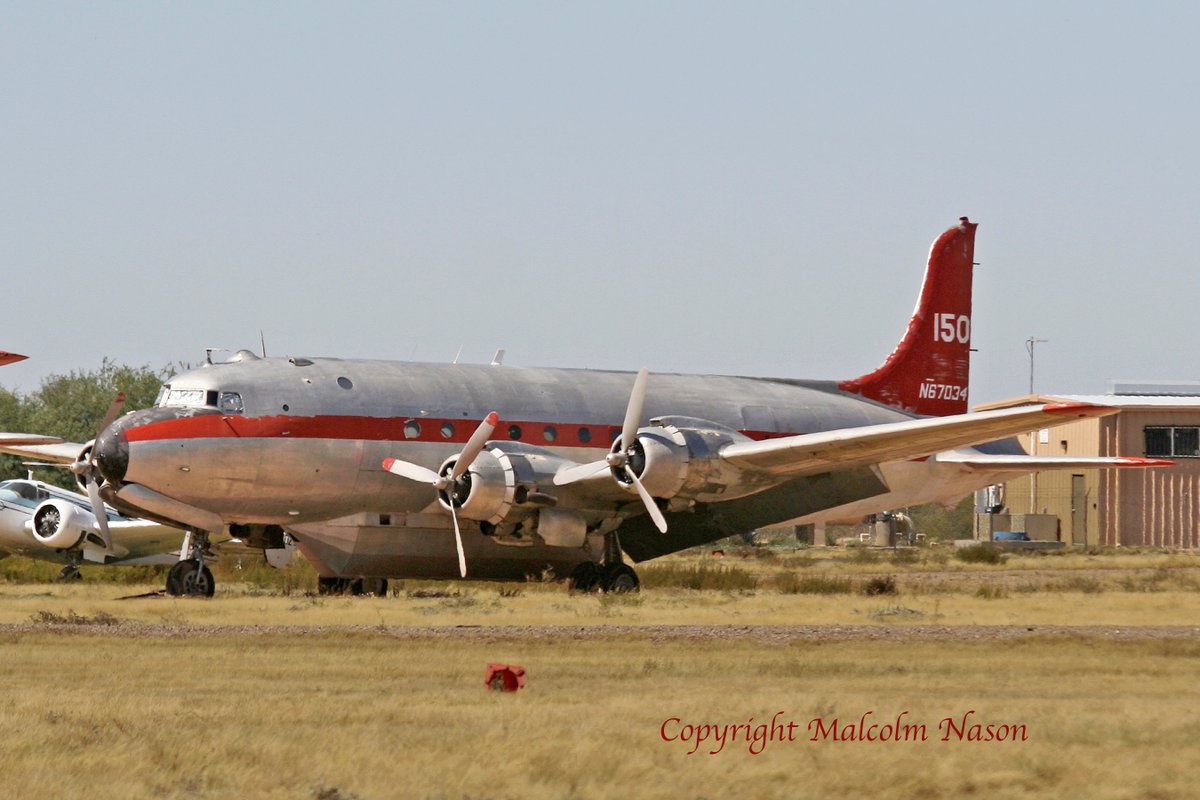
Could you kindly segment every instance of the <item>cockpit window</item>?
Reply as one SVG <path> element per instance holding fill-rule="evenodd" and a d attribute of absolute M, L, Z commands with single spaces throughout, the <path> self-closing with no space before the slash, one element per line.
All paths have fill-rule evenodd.
<path fill-rule="evenodd" d="M 227 414 L 239 414 L 244 412 L 244 405 L 239 393 L 200 389 L 175 388 L 167 384 L 161 390 L 155 403 L 157 407 L 174 407 L 215 408 Z"/>
<path fill-rule="evenodd" d="M 242 399 L 239 393 L 233 392 L 221 392 L 219 395 L 218 408 L 222 413 L 229 414 L 240 414 L 244 411 L 244 407 Z"/>
<path fill-rule="evenodd" d="M 201 407 L 206 405 L 206 391 L 202 389 L 177 389 L 171 388 L 161 395 L 158 405 L 165 406 Z"/>

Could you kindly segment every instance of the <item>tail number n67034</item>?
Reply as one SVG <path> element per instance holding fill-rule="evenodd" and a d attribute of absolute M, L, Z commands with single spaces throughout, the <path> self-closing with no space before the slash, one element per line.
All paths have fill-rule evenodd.
<path fill-rule="evenodd" d="M 963 315 L 957 315 L 950 313 L 936 313 L 934 321 L 934 330 L 933 334 L 935 342 L 954 342 L 965 344 L 970 342 L 970 317 Z"/>

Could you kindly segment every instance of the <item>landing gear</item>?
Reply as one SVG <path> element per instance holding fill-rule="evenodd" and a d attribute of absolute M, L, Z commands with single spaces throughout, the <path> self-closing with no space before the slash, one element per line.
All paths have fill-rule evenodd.
<path fill-rule="evenodd" d="M 57 582 L 68 582 L 82 579 L 82 577 L 79 571 L 79 565 L 75 564 L 69 564 L 62 569 L 57 579 Z"/>
<path fill-rule="evenodd" d="M 169 571 L 167 579 L 167 594 L 175 596 L 212 597 L 215 591 L 215 581 L 209 568 L 199 561 L 189 559 L 177 562 Z"/>
<path fill-rule="evenodd" d="M 601 586 L 606 593 L 626 593 L 639 591 L 640 583 L 635 571 L 624 563 L 608 564 L 603 568 Z"/>
<path fill-rule="evenodd" d="M 185 536 L 180 553 L 180 560 L 169 570 L 166 583 L 166 591 L 171 596 L 212 597 L 215 591 L 215 581 L 211 571 L 204 563 L 204 558 L 209 549 L 208 533 L 204 531 L 189 531 Z"/>
<path fill-rule="evenodd" d="M 640 591 L 640 582 L 633 568 L 624 563 L 616 533 L 611 533 L 606 536 L 603 564 L 599 564 L 590 561 L 581 563 L 576 566 L 568 580 L 569 589 L 573 592 L 589 593 L 598 589 L 605 593 L 624 593 Z"/>
<path fill-rule="evenodd" d="M 372 595 L 378 597 L 387 596 L 388 582 L 386 578 L 356 578 L 318 577 L 318 595 L 326 596 L 337 595 L 348 595 L 355 596 Z"/>
<path fill-rule="evenodd" d="M 600 582 L 601 574 L 601 568 L 593 562 L 588 561 L 577 565 L 568 579 L 568 587 L 571 592 L 589 593 L 595 590 Z"/>

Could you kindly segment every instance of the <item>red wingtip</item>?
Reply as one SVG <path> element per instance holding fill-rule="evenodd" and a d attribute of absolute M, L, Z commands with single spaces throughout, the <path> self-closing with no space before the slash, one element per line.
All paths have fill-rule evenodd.
<path fill-rule="evenodd" d="M 1047 404 L 1043 406 L 1043 412 L 1049 414 L 1057 414 L 1083 417 L 1104 416 L 1118 411 L 1115 407 L 1078 402 Z"/>
<path fill-rule="evenodd" d="M 0 366 L 18 362 L 27 359 L 27 356 L 8 352 L 0 351 Z"/>
<path fill-rule="evenodd" d="M 390 471 L 395 459 L 390 457 L 384 459 L 382 463 L 382 468 L 386 471 Z"/>
<path fill-rule="evenodd" d="M 1126 467 L 1134 467 L 1138 468 L 1147 467 L 1166 467 L 1175 466 L 1175 462 L 1167 459 L 1135 457 L 1123 457 L 1121 466 Z"/>

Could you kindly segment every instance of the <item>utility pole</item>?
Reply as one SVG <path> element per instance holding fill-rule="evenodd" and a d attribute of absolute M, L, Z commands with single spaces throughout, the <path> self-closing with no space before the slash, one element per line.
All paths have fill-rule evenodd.
<path fill-rule="evenodd" d="M 1029 376 L 1029 393 L 1031 396 L 1034 392 L 1034 359 L 1035 345 L 1038 343 L 1047 343 L 1049 340 L 1041 338 L 1031 337 L 1026 340 L 1026 348 L 1029 354 L 1029 363 L 1030 367 Z"/>

